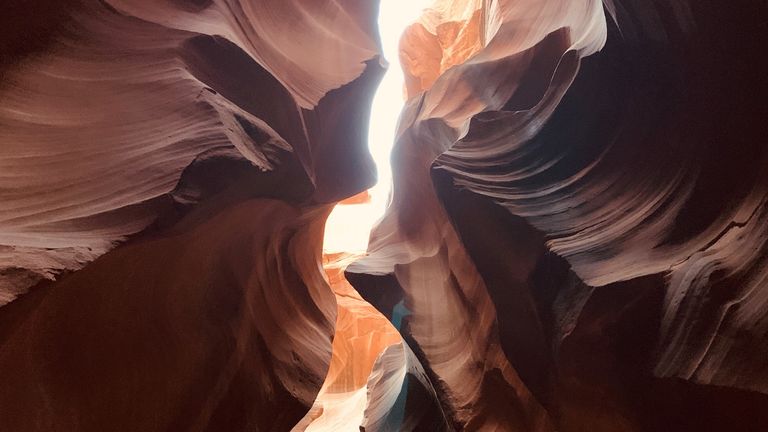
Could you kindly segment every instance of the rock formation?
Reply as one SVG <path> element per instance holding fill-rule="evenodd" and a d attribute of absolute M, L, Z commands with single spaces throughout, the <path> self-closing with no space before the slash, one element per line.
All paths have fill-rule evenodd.
<path fill-rule="evenodd" d="M 756 0 L 728 4 L 711 0 L 438 0 L 402 35 L 400 55 L 406 77 L 405 98 L 392 157 L 394 186 L 388 211 L 371 233 L 367 254 L 323 254 L 323 224 L 334 205 L 360 205 L 376 176 L 365 145 L 370 100 L 384 68 L 376 28 L 377 3 L 347 0 L 160 0 L 72 0 L 51 4 L 39 0 L 5 5 L 0 32 L 0 329 L 0 430 L 399 431 L 756 431 L 768 429 L 768 152 L 765 144 L 768 89 L 759 49 L 768 41 L 768 6 Z"/>
<path fill-rule="evenodd" d="M 403 299 L 410 310 L 406 339 L 412 341 L 430 371 L 457 428 L 472 430 L 760 430 L 768 425 L 764 412 L 766 371 L 765 282 L 766 148 L 760 119 L 766 112 L 753 104 L 767 94 L 751 50 L 768 36 L 758 17 L 766 17 L 765 5 L 755 4 L 723 9 L 713 2 L 518 2 L 478 4 L 481 18 L 445 7 L 443 16 L 415 24 L 403 39 L 411 98 L 403 114 L 394 153 L 395 185 L 392 207 L 373 235 L 369 255 L 348 269 L 349 273 L 396 277 L 389 303 Z M 725 21 L 751 30 L 737 33 Z"/>
<path fill-rule="evenodd" d="M 328 372 L 337 308 L 321 266 L 323 224 L 334 202 L 368 189 L 376 177 L 365 143 L 368 107 L 381 72 L 373 3 L 255 1 L 165 2 L 135 0 L 110 2 L 18 3 L 4 13 L 3 78 L 0 114 L 0 295 L 5 304 L 26 291 L 30 292 L 0 308 L 0 370 L 0 430 L 289 430 L 307 413 Z"/>

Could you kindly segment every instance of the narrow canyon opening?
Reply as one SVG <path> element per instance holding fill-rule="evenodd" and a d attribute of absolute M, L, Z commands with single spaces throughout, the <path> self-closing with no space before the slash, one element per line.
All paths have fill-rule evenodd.
<path fill-rule="evenodd" d="M 768 41 L 766 1 L 750 0 L 727 6 L 718 0 L 186 0 L 5 0 L 0 18 L 0 432 L 269 431 L 281 432 L 648 431 L 752 432 L 768 430 L 768 169 L 765 122 L 768 85 L 758 52 Z"/>
<path fill-rule="evenodd" d="M 397 121 L 405 101 L 405 79 L 400 61 L 399 42 L 406 28 L 417 21 L 423 10 L 430 6 L 435 0 L 415 0 L 411 1 L 384 1 L 379 5 L 378 27 L 382 49 L 388 67 L 373 98 L 369 123 L 368 140 L 368 148 L 374 161 L 377 172 L 377 183 L 365 192 L 344 201 L 334 208 L 326 223 L 323 249 L 326 254 L 342 253 L 357 254 L 366 252 L 370 232 L 376 222 L 384 213 L 391 192 L 392 180 L 392 170 L 390 164 L 390 153 L 394 144 Z"/>
<path fill-rule="evenodd" d="M 400 40 L 406 28 L 416 22 L 423 12 L 435 0 L 415 0 L 411 1 L 384 1 L 379 4 L 378 29 L 384 58 L 379 60 L 388 66 L 373 98 L 368 126 L 368 148 L 376 167 L 377 181 L 373 187 L 336 205 L 326 220 L 323 242 L 323 267 L 336 298 L 338 314 L 332 352 L 332 358 L 328 373 L 312 408 L 293 431 L 323 432 L 356 431 L 364 422 L 364 412 L 369 404 L 367 383 L 376 361 L 386 348 L 402 342 L 400 335 L 387 318 L 363 299 L 345 279 L 344 272 L 347 265 L 365 254 L 372 229 L 384 214 L 392 191 L 392 172 L 390 161 L 398 120 L 407 96 L 404 75 L 400 59 Z M 403 387 L 392 411 L 403 411 L 406 392 Z M 396 412 L 389 415 L 390 429 L 395 430 L 400 420 Z M 404 367 L 397 381 L 402 382 L 406 379 Z"/>

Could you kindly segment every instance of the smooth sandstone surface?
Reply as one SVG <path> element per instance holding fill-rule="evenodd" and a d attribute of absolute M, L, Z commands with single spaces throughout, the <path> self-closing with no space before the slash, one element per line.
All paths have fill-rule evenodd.
<path fill-rule="evenodd" d="M 385 67 L 376 26 L 378 2 L 343 0 L 73 0 L 51 3 L 37 0 L 0 5 L 0 431 L 566 431 L 756 431 L 768 429 L 768 149 L 765 145 L 768 89 L 760 48 L 768 42 L 766 2 L 754 0 L 728 4 L 711 0 L 437 0 L 403 34 L 400 45 L 405 100 L 392 153 L 393 191 L 386 213 L 371 233 L 367 252 L 323 253 L 324 222 L 335 205 L 364 205 L 376 175 L 366 144 L 371 99 Z"/>

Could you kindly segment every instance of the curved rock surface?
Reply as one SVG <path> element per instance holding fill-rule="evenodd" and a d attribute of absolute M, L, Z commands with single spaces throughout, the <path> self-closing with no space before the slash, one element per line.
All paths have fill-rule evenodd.
<path fill-rule="evenodd" d="M 324 222 L 335 202 L 366 190 L 376 177 L 365 143 L 370 98 L 383 71 L 375 28 L 376 3 L 340 2 L 139 1 L 69 1 L 50 6 L 41 2 L 16 3 L 3 17 L 2 83 L 0 101 L 0 302 L 8 304 L 0 308 L 0 430 L 290 430 L 309 410 L 329 370 L 337 307 L 321 264 Z"/>
<path fill-rule="evenodd" d="M 768 90 L 759 50 L 768 40 L 766 2 L 749 0 L 728 5 L 712 0 L 437 0 L 403 35 L 400 52 L 406 98 L 392 155 L 394 189 L 387 212 L 372 232 L 366 255 L 323 253 L 324 224 L 334 205 L 364 205 L 376 173 L 365 145 L 370 100 L 384 69 L 376 25 L 377 3 L 348 0 L 71 0 L 50 4 L 37 0 L 0 6 L 0 310 L 0 431 L 192 430 L 199 431 L 628 431 L 756 431 L 768 428 L 768 148 L 765 144 Z"/>
<path fill-rule="evenodd" d="M 53 40 L 3 69 L 2 104 L 0 111 L 0 166 L 2 170 L 0 222 L 0 296 L 5 302 L 40 279 L 51 279 L 60 271 L 75 270 L 177 207 L 198 201 L 215 186 L 211 181 L 181 181 L 186 167 L 215 158 L 252 165 L 254 171 L 272 171 L 282 152 L 290 152 L 300 166 L 291 182 L 308 184 L 320 202 L 330 202 L 360 191 L 373 180 L 369 155 L 354 141 L 365 137 L 365 109 L 375 85 L 378 49 L 373 27 L 375 7 L 349 6 L 333 1 L 304 4 L 297 2 L 163 2 L 137 1 L 77 2 L 55 19 L 65 21 Z M 6 37 L 21 42 L 7 51 L 23 51 L 23 26 Z M 355 84 L 325 95 L 362 75 L 367 61 L 371 71 Z M 304 23 L 305 30 L 283 38 L 286 28 Z M 34 14 L 26 21 L 36 23 Z"/>
<path fill-rule="evenodd" d="M 404 334 L 429 370 L 458 430 L 754 430 L 766 426 L 765 309 L 766 199 L 764 107 L 755 104 L 768 94 L 752 50 L 768 37 L 760 19 L 766 18 L 765 6 L 755 2 L 724 10 L 714 2 L 501 2 L 477 2 L 477 12 L 439 5 L 405 33 L 402 43 L 409 99 L 401 118 L 393 160 L 395 185 L 391 208 L 373 233 L 368 256 L 349 267 L 348 277 L 362 294 L 384 312 L 401 299 L 411 312 Z M 384 291 L 373 284 L 375 280 L 392 280 Z M 736 31 L 724 23 L 736 23 L 750 31 Z"/>
<path fill-rule="evenodd" d="M 39 288 L 3 308 L 0 316 L 3 381 L 0 397 L 3 415 L 0 421 L 3 430 L 176 430 L 289 429 L 311 404 L 327 370 L 334 316 L 333 297 L 314 266 L 321 250 L 305 247 L 322 239 L 323 218 L 314 211 L 304 213 L 280 201 L 252 199 L 231 206 L 202 221 L 184 221 L 166 235 L 129 244 L 107 254 L 77 272 L 46 288 Z M 232 231 L 231 226 L 248 227 Z"/>

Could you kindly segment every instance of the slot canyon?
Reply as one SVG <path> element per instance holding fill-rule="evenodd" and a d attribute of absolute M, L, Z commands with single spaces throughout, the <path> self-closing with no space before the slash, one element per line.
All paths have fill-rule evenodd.
<path fill-rule="evenodd" d="M 361 432 L 757 432 L 768 431 L 768 66 L 760 50 L 768 44 L 768 2 L 762 0 L 4 0 L 0 12 L 0 432 Z"/>

